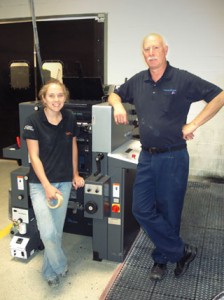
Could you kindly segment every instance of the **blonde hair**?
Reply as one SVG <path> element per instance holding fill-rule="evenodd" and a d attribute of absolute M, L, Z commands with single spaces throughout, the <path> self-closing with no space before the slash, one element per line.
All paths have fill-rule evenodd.
<path fill-rule="evenodd" d="M 54 84 L 59 85 L 62 89 L 65 96 L 65 100 L 68 101 L 69 97 L 69 92 L 65 85 L 58 80 L 56 79 L 52 79 L 50 80 L 42 86 L 42 87 L 39 92 L 38 96 L 41 101 L 43 101 L 43 98 L 45 98 L 47 92 L 49 87 L 50 87 L 50 85 Z"/>

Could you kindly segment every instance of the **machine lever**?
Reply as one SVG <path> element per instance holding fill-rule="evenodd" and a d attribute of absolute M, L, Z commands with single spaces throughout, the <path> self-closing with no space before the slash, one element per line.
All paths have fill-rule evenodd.
<path fill-rule="evenodd" d="M 96 157 L 95 159 L 96 161 L 96 166 L 97 170 L 94 174 L 94 176 L 96 176 L 101 173 L 101 162 L 100 161 L 104 158 L 104 154 L 103 153 L 99 153 Z"/>

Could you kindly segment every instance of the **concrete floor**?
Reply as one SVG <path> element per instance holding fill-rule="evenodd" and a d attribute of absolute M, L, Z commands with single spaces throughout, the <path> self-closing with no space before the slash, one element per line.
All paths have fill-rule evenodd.
<path fill-rule="evenodd" d="M 92 260 L 92 238 L 79 235 L 64 233 L 63 241 L 64 249 L 69 261 L 69 273 L 67 277 L 62 279 L 58 288 L 50 288 L 42 278 L 41 271 L 43 251 L 38 251 L 30 258 L 25 260 L 14 258 L 10 255 L 10 250 L 9 246 L 12 237 L 9 233 L 4 236 L 4 233 L 11 223 L 9 219 L 8 206 L 8 191 L 11 185 L 10 180 L 10 172 L 18 168 L 17 161 L 0 159 L 0 241 L 1 248 L 0 265 L 0 300 L 8 300 L 17 298 L 21 299 L 44 300 L 42 299 L 67 300 L 95 300 L 99 299 L 115 271 L 119 267 L 119 263 L 108 261 L 97 262 Z"/>

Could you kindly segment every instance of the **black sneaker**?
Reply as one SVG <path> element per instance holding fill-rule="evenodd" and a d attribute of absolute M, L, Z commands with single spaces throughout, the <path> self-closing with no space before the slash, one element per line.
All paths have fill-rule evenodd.
<path fill-rule="evenodd" d="M 164 279 L 162 278 L 166 275 L 167 271 L 167 267 L 166 264 L 154 263 L 154 264 L 151 270 L 150 277 L 151 280 L 159 280 L 157 281 Z"/>
<path fill-rule="evenodd" d="M 184 252 L 184 256 L 177 262 L 176 267 L 174 271 L 175 276 L 178 277 L 182 276 L 187 270 L 190 264 L 194 259 L 196 256 L 197 252 L 197 248 L 186 244 L 185 247 Z"/>

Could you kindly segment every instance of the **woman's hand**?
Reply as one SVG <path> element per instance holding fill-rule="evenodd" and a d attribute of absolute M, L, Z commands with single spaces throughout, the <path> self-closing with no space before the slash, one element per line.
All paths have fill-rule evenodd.
<path fill-rule="evenodd" d="M 78 175 L 75 175 L 73 179 L 73 185 L 76 190 L 81 187 L 84 187 L 85 183 L 84 178 Z"/>
<path fill-rule="evenodd" d="M 61 191 L 57 189 L 57 188 L 50 184 L 44 187 L 45 188 L 46 198 L 47 200 L 56 199 L 56 194 L 58 194 L 62 195 Z"/>

